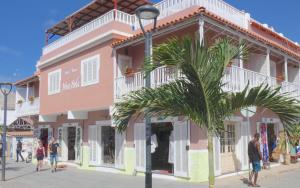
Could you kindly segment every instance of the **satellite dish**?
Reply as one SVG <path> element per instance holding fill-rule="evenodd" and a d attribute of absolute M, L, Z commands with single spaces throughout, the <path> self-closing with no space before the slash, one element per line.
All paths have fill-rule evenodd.
<path fill-rule="evenodd" d="M 256 106 L 252 106 L 250 107 L 244 108 L 241 110 L 241 114 L 245 117 L 251 117 L 255 115 L 257 107 L 256 109 Z"/>

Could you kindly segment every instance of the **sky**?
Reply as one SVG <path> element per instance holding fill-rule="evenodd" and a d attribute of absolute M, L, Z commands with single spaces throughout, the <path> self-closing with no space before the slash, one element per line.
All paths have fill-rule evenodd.
<path fill-rule="evenodd" d="M 35 65 L 41 55 L 42 48 L 45 44 L 45 36 L 44 31 L 70 14 L 92 0 L 1 0 L 0 5 L 0 82 L 7 81 L 13 82 L 27 77 L 32 75 L 36 69 Z M 289 38 L 296 42 L 300 43 L 300 15 L 298 12 L 300 5 L 300 0 L 288 0 L 284 1 L 264 0 L 227 0 L 225 1 L 239 9 L 250 13 L 252 18 L 256 19 L 262 23 L 266 23 L 271 26 L 277 31 L 282 33 Z"/>

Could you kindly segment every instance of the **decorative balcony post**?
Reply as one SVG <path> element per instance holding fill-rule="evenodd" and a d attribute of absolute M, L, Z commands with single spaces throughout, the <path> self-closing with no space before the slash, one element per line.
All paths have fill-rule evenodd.
<path fill-rule="evenodd" d="M 28 101 L 29 97 L 29 81 L 26 85 L 26 97 L 25 102 Z"/>
<path fill-rule="evenodd" d="M 284 77 L 285 75 L 284 81 L 288 82 L 288 60 L 286 56 L 284 58 Z"/>
<path fill-rule="evenodd" d="M 267 52 L 265 62 L 266 70 L 267 78 L 267 82 L 271 87 L 271 82 L 270 75 L 271 77 L 271 72 L 270 68 L 271 70 L 270 57 L 270 50 L 271 49 L 267 48 Z"/>
<path fill-rule="evenodd" d="M 204 20 L 202 16 L 199 18 L 199 37 L 200 45 L 203 45 L 204 47 Z"/>
<path fill-rule="evenodd" d="M 238 76 L 239 76 L 241 81 L 240 84 L 240 88 L 238 88 L 240 92 L 243 88 L 244 90 L 245 85 L 247 84 L 248 80 L 245 80 L 245 74 L 244 67 L 243 56 L 241 56 L 239 60 L 239 63 L 240 71 L 238 71 Z M 241 44 L 243 39 L 243 38 L 240 37 L 239 40 L 239 44 Z"/>

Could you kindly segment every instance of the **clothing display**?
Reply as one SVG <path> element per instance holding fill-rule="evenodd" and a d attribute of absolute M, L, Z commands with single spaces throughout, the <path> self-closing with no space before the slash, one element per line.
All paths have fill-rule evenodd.
<path fill-rule="evenodd" d="M 156 149 L 158 146 L 157 138 L 155 134 L 154 133 L 151 137 L 151 153 L 154 153 Z"/>

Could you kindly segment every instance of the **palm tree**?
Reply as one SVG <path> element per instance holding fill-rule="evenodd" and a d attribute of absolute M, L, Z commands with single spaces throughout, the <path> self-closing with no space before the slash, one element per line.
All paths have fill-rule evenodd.
<path fill-rule="evenodd" d="M 296 100 L 283 95 L 279 95 L 279 88 L 272 90 L 268 85 L 251 88 L 251 90 L 247 85 L 243 91 L 235 93 L 226 92 L 221 88 L 225 85 L 222 80 L 226 68 L 232 60 L 237 58 L 246 57 L 247 53 L 246 45 L 244 43 L 240 45 L 234 45 L 233 42 L 227 39 L 219 39 L 215 44 L 210 47 L 206 47 L 200 44 L 198 39 L 195 40 L 189 37 L 184 37 L 183 39 L 173 38 L 164 43 L 160 44 L 153 49 L 153 62 L 159 62 L 144 67 L 145 74 L 149 74 L 154 69 L 161 66 L 175 66 L 180 72 L 174 82 L 166 84 L 154 89 L 150 88 L 144 88 L 130 93 L 124 96 L 122 101 L 115 104 L 115 110 L 113 116 L 119 130 L 121 131 L 125 130 L 130 119 L 134 117 L 140 117 L 147 113 L 150 116 L 183 116 L 187 117 L 199 127 L 206 127 L 208 134 L 209 177 L 209 187 L 214 187 L 215 182 L 213 150 L 213 139 L 214 133 L 218 135 L 223 128 L 225 118 L 246 107 L 255 106 L 266 108 L 271 110 L 278 115 L 287 130 L 299 116 L 299 107 Z"/>

